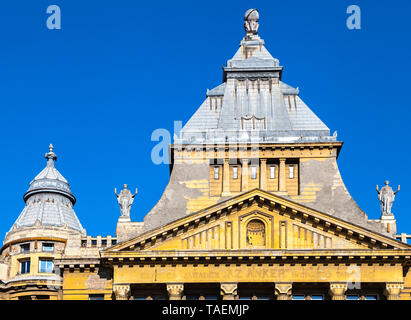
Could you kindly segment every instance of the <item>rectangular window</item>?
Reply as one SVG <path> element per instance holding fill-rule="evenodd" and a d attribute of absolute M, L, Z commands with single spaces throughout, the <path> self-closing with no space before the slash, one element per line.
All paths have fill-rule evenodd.
<path fill-rule="evenodd" d="M 305 300 L 305 295 L 293 295 L 292 298 L 292 300 Z"/>
<path fill-rule="evenodd" d="M 322 295 L 311 295 L 311 300 L 324 300 L 324 296 Z"/>
<path fill-rule="evenodd" d="M 43 243 L 42 247 L 43 251 L 45 251 L 52 252 L 54 249 L 54 244 L 52 243 Z"/>
<path fill-rule="evenodd" d="M 251 169 L 251 177 L 252 179 L 256 179 L 257 177 L 257 168 L 254 166 L 252 166 Z"/>
<path fill-rule="evenodd" d="M 48 259 L 40 259 L 39 262 L 39 272 L 42 273 L 53 273 L 53 269 L 54 265 L 53 266 L 53 261 Z"/>
<path fill-rule="evenodd" d="M 357 295 L 347 295 L 346 298 L 348 300 L 359 300 L 359 296 Z"/>
<path fill-rule="evenodd" d="M 290 179 L 294 179 L 294 166 L 289 166 L 289 177 Z"/>
<path fill-rule="evenodd" d="M 378 300 L 378 295 L 366 295 L 365 298 L 365 300 Z"/>
<path fill-rule="evenodd" d="M 28 243 L 20 245 L 20 253 L 26 253 L 30 252 L 30 245 L 31 244 Z"/>
<path fill-rule="evenodd" d="M 25 274 L 30 273 L 30 260 L 25 260 L 20 262 L 20 272 L 21 274 Z"/>
<path fill-rule="evenodd" d="M 214 167 L 214 179 L 217 180 L 219 179 L 219 167 Z"/>
<path fill-rule="evenodd" d="M 104 294 L 90 294 L 89 296 L 89 300 L 104 300 Z"/>
<path fill-rule="evenodd" d="M 238 167 L 233 167 L 233 179 L 238 179 Z"/>
<path fill-rule="evenodd" d="M 271 166 L 270 169 L 270 179 L 275 179 L 276 168 L 275 166 Z"/>

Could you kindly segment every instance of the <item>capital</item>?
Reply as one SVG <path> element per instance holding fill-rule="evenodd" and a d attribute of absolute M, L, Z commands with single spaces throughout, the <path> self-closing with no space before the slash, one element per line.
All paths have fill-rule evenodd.
<path fill-rule="evenodd" d="M 336 283 L 330 283 L 330 289 L 329 291 L 332 298 L 332 300 L 344 300 L 346 299 L 345 292 L 346 292 L 348 288 L 348 284 L 345 282 L 338 282 Z"/>
<path fill-rule="evenodd" d="M 275 286 L 275 295 L 277 296 L 277 300 L 289 300 L 291 296 L 292 292 L 292 283 L 276 283 Z"/>
<path fill-rule="evenodd" d="M 116 300 L 129 300 L 131 289 L 130 290 L 130 285 L 126 284 L 114 284 L 113 286 L 113 290 L 115 297 Z"/>
<path fill-rule="evenodd" d="M 221 293 L 222 297 L 223 295 L 223 300 L 234 300 L 236 295 L 237 295 L 237 283 L 221 283 L 220 285 Z"/>
<path fill-rule="evenodd" d="M 400 294 L 404 287 L 404 284 L 402 283 L 386 283 L 386 287 L 384 293 L 384 294 L 387 298 L 387 300 L 399 300 L 400 298 Z"/>
<path fill-rule="evenodd" d="M 167 284 L 167 291 L 169 295 L 169 300 L 181 300 L 184 289 L 184 284 L 179 284 L 175 283 L 177 284 Z"/>

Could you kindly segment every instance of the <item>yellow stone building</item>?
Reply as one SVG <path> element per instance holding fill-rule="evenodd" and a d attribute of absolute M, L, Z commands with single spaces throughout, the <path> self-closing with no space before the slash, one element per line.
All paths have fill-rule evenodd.
<path fill-rule="evenodd" d="M 395 194 L 387 183 L 378 193 L 381 206 L 381 219 L 372 220 L 359 208 L 346 189 L 338 169 L 337 160 L 343 144 L 300 98 L 298 90 L 282 82 L 283 67 L 270 55 L 258 33 L 258 10 L 251 9 L 245 15 L 245 35 L 237 52 L 224 68 L 222 84 L 207 92 L 206 100 L 177 135 L 169 149 L 171 174 L 169 183 L 159 201 L 141 222 L 131 222 L 130 209 L 134 197 L 126 186 L 117 196 L 122 213 L 118 222 L 115 237 L 88 237 L 73 209 L 76 200 L 67 181 L 55 167 L 56 156 L 52 146 L 46 155 L 47 166 L 32 182 L 24 197 L 26 206 L 6 236 L 0 251 L 0 299 L 62 299 L 66 300 L 111 299 L 211 299 L 334 299 L 396 299 L 411 300 L 411 276 L 409 272 L 411 248 L 407 243 L 408 234 L 397 235 L 396 222 L 391 209 Z"/>

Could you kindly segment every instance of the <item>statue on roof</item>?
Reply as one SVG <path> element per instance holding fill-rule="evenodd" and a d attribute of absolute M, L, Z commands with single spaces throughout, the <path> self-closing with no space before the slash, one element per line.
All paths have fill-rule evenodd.
<path fill-rule="evenodd" d="M 395 199 L 395 195 L 399 190 L 400 192 L 400 186 L 398 186 L 398 190 L 394 192 L 392 188 L 389 185 L 389 181 L 385 181 L 385 186 L 380 189 L 382 190 L 379 190 L 378 185 L 377 185 L 376 189 L 378 193 L 378 198 L 380 202 L 381 211 L 383 216 L 392 215 L 391 211 L 392 205 Z"/>
<path fill-rule="evenodd" d="M 122 217 L 130 217 L 130 212 L 131 206 L 134 200 L 134 198 L 137 193 L 137 187 L 134 195 L 127 189 L 128 185 L 124 184 L 124 188 L 118 195 L 115 187 L 115 190 L 114 190 L 117 197 L 117 200 L 120 207 Z"/>
<path fill-rule="evenodd" d="M 258 22 L 259 18 L 259 14 L 257 9 L 250 9 L 246 11 L 244 19 L 245 20 L 244 27 L 244 28 L 246 32 L 246 39 L 252 39 L 257 38 L 258 30 L 259 26 Z"/>

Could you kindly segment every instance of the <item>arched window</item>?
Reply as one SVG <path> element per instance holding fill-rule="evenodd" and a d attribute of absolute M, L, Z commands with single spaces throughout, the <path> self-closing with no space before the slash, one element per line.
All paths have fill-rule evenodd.
<path fill-rule="evenodd" d="M 265 231 L 265 227 L 264 223 L 260 220 L 256 219 L 252 219 L 247 225 L 246 230 L 247 241 L 247 245 L 254 246 L 265 246 L 266 242 L 265 236 L 266 232 Z"/>

